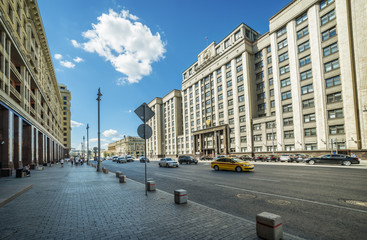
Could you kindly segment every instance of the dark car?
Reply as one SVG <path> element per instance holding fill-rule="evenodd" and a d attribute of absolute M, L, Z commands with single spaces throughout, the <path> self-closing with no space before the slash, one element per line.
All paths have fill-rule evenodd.
<path fill-rule="evenodd" d="M 279 161 L 279 157 L 275 155 L 269 155 L 265 157 L 265 160 L 268 162 L 274 161 L 275 162 Z"/>
<path fill-rule="evenodd" d="M 251 159 L 256 162 L 257 161 L 262 161 L 263 163 L 264 159 L 264 156 L 260 155 L 256 156 L 255 156 Z"/>
<path fill-rule="evenodd" d="M 209 161 L 213 160 L 213 158 L 209 156 L 204 156 L 199 159 L 201 160 L 211 160 Z"/>
<path fill-rule="evenodd" d="M 139 161 L 143 163 L 145 162 L 145 156 L 144 158 L 143 156 L 139 158 Z M 148 157 L 147 160 L 148 164 L 150 161 Z"/>
<path fill-rule="evenodd" d="M 197 164 L 198 162 L 198 160 L 193 158 L 194 157 L 188 156 L 179 156 L 178 160 L 179 164 L 186 163 L 186 164 L 190 164 L 192 163 Z"/>
<path fill-rule="evenodd" d="M 303 162 L 307 159 L 312 157 L 311 156 L 304 154 L 295 154 L 294 159 L 297 163 L 299 162 Z"/>
<path fill-rule="evenodd" d="M 244 161 L 249 161 L 253 159 L 249 156 L 247 155 L 241 155 L 243 156 L 239 156 L 238 158 Z"/>
<path fill-rule="evenodd" d="M 346 155 L 338 154 L 330 154 L 326 155 L 323 155 L 319 157 L 312 157 L 305 160 L 305 162 L 311 165 L 313 165 L 316 163 L 336 164 L 340 164 L 342 165 L 349 166 L 352 164 L 359 164 L 360 162 L 358 158 L 352 157 Z"/>

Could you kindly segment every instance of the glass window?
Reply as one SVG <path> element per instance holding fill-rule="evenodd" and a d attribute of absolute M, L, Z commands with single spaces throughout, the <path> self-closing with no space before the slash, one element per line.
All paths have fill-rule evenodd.
<path fill-rule="evenodd" d="M 323 16 L 321 18 L 321 25 L 324 25 L 329 22 L 333 20 L 334 18 L 335 20 L 335 10 L 333 10 Z"/>
<path fill-rule="evenodd" d="M 309 41 L 307 41 L 303 43 L 299 45 L 298 46 L 298 52 L 300 53 L 310 48 Z"/>
<path fill-rule="evenodd" d="M 332 135 L 340 134 L 344 134 L 344 125 L 336 125 L 334 126 L 329 126 L 329 133 Z"/>
<path fill-rule="evenodd" d="M 226 74 L 226 78 L 228 78 L 232 76 L 231 71 L 228 71 Z"/>
<path fill-rule="evenodd" d="M 306 128 L 308 129 L 304 129 L 304 133 L 305 137 L 310 136 L 316 136 L 316 128 Z"/>
<path fill-rule="evenodd" d="M 284 118 L 283 121 L 284 126 L 293 125 L 293 117 L 289 117 L 291 118 Z"/>
<path fill-rule="evenodd" d="M 281 94 L 282 98 L 282 100 L 290 99 L 292 96 L 291 95 L 291 91 L 287 91 L 285 92 L 284 92 Z"/>
<path fill-rule="evenodd" d="M 323 32 L 322 35 L 322 40 L 324 41 L 336 35 L 336 28 L 334 27 L 328 30 Z"/>
<path fill-rule="evenodd" d="M 305 80 L 311 78 L 312 76 L 312 71 L 310 68 L 310 70 L 303 72 L 300 74 L 300 78 L 301 80 Z"/>
<path fill-rule="evenodd" d="M 238 31 L 234 34 L 234 39 L 237 40 L 241 37 L 241 31 L 240 30 Z"/>
<path fill-rule="evenodd" d="M 311 63 L 311 59 L 309 54 L 308 56 L 304 57 L 299 60 L 300 67 L 305 66 L 307 64 Z"/>
<path fill-rule="evenodd" d="M 287 39 L 284 39 L 284 40 L 278 43 L 278 50 L 279 50 L 287 46 Z"/>
<path fill-rule="evenodd" d="M 340 108 L 340 109 L 329 110 L 328 113 L 328 118 L 331 119 L 339 118 L 343 118 L 343 109 Z"/>
<path fill-rule="evenodd" d="M 324 9 L 325 7 L 334 2 L 334 0 L 322 0 L 320 4 L 320 10 Z"/>
<path fill-rule="evenodd" d="M 313 84 L 311 84 L 301 87 L 301 91 L 302 95 L 313 92 Z"/>
<path fill-rule="evenodd" d="M 285 105 L 281 106 L 283 107 L 283 112 L 292 112 L 293 111 L 292 106 L 292 104 L 287 104 L 289 105 Z"/>
<path fill-rule="evenodd" d="M 292 130 L 288 130 L 290 131 L 284 131 L 284 137 L 285 139 L 294 138 L 294 131 Z"/>
<path fill-rule="evenodd" d="M 241 102 L 243 102 L 245 100 L 244 95 L 242 95 L 238 97 L 238 101 Z"/>
<path fill-rule="evenodd" d="M 323 49 L 323 56 L 328 56 L 338 51 L 338 47 L 337 43 L 333 43 L 335 44 L 332 44 L 324 48 Z"/>
<path fill-rule="evenodd" d="M 286 79 L 281 80 L 281 87 L 285 87 L 289 85 L 291 85 L 291 83 L 290 78 L 286 78 Z"/>
<path fill-rule="evenodd" d="M 311 99 L 303 100 L 302 103 L 303 108 L 307 108 L 314 107 L 314 100 L 313 98 Z"/>
<path fill-rule="evenodd" d="M 267 53 L 270 53 L 271 51 L 271 46 L 269 46 L 271 45 L 267 46 L 266 50 L 267 48 Z"/>
<path fill-rule="evenodd" d="M 307 20 L 307 13 L 305 13 L 303 14 L 296 19 L 296 24 L 298 25 L 304 21 Z"/>
<path fill-rule="evenodd" d="M 280 69 L 279 70 L 281 75 L 289 72 L 289 65 L 285 65 L 287 66 L 280 67 Z"/>
<path fill-rule="evenodd" d="M 272 74 L 272 67 L 269 67 L 268 69 L 268 73 L 269 75 Z"/>
<path fill-rule="evenodd" d="M 326 88 L 332 87 L 334 86 L 341 85 L 340 76 L 338 76 L 340 75 L 329 78 L 325 80 L 326 84 Z"/>
<path fill-rule="evenodd" d="M 328 72 L 333 70 L 339 68 L 339 60 L 337 59 L 335 60 L 334 60 L 330 62 L 324 64 L 325 73 L 326 72 Z"/>
<path fill-rule="evenodd" d="M 277 37 L 279 37 L 283 35 L 287 32 L 286 29 L 286 27 L 283 27 L 283 28 L 277 31 Z"/>
<path fill-rule="evenodd" d="M 228 97 L 233 95 L 233 91 L 232 90 L 228 90 L 230 91 L 227 91 L 227 95 Z"/>
<path fill-rule="evenodd" d="M 327 103 L 331 103 L 338 102 L 342 101 L 342 97 L 341 92 L 335 92 L 337 93 L 328 94 L 327 97 Z"/>
<path fill-rule="evenodd" d="M 312 113 L 310 114 L 306 114 L 302 117 L 304 117 L 304 121 L 305 123 L 309 122 L 313 122 L 316 121 L 315 114 L 316 113 Z"/>
<path fill-rule="evenodd" d="M 239 87 L 238 85 L 238 92 L 240 92 L 244 91 L 244 85 L 240 85 Z"/>
<path fill-rule="evenodd" d="M 288 59 L 288 52 L 286 52 L 280 55 L 279 56 L 279 62 L 282 62 Z"/>
<path fill-rule="evenodd" d="M 272 57 L 270 55 L 267 59 L 268 64 L 272 63 Z"/>
<path fill-rule="evenodd" d="M 243 81 L 243 75 L 241 75 L 237 77 L 237 82 L 239 82 Z"/>
<path fill-rule="evenodd" d="M 308 26 L 306 26 L 306 27 L 302 29 L 297 32 L 297 39 L 299 39 L 309 34 L 308 30 Z"/>

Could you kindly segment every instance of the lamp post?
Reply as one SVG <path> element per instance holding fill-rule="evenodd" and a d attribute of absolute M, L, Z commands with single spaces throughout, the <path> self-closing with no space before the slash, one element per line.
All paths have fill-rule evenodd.
<path fill-rule="evenodd" d="M 274 126 L 274 121 L 272 124 L 272 153 L 274 156 L 274 134 L 273 130 Z"/>
<path fill-rule="evenodd" d="M 101 167 L 100 150 L 100 104 L 102 93 L 101 95 L 100 89 L 99 87 L 98 92 L 97 96 L 98 96 L 96 100 L 98 101 L 98 157 L 97 172 L 101 172 Z"/>
<path fill-rule="evenodd" d="M 87 131 L 87 165 L 89 162 L 89 124 L 87 124 L 87 129 L 86 127 Z"/>
<path fill-rule="evenodd" d="M 83 136 L 83 163 L 85 160 L 85 136 Z"/>

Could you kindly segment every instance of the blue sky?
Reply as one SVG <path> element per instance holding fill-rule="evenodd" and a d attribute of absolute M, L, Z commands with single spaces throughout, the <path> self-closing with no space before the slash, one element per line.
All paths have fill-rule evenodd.
<path fill-rule="evenodd" d="M 40 10 L 58 82 L 66 85 L 71 92 L 72 147 L 79 149 L 83 138 L 86 134 L 86 124 L 90 126 L 89 132 L 90 148 L 97 145 L 98 124 L 97 117 L 97 94 L 99 86 L 103 95 L 101 103 L 101 147 L 107 149 L 107 144 L 121 138 L 125 135 L 137 136 L 137 127 L 141 124 L 140 120 L 133 111 L 144 102 L 148 103 L 156 97 L 162 97 L 174 89 L 181 89 L 182 72 L 197 60 L 197 56 L 207 45 L 206 36 L 209 43 L 220 41 L 243 22 L 262 34 L 268 31 L 268 19 L 288 4 L 291 0 L 268 0 L 256 1 L 250 0 L 202 1 L 156 0 L 37 0 Z"/>

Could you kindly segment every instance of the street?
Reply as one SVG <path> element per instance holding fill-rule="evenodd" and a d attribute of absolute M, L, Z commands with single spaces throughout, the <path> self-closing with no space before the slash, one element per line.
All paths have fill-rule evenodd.
<path fill-rule="evenodd" d="M 255 163 L 255 171 L 241 173 L 225 171 L 216 172 L 210 168 L 210 162 L 200 162 L 196 165 L 182 165 L 178 168 L 160 168 L 157 161 L 153 161 L 148 164 L 148 179 L 154 179 L 158 189 L 170 193 L 181 188 L 188 191 L 189 200 L 255 222 L 256 215 L 264 211 L 274 213 L 283 217 L 284 231 L 308 239 L 365 239 L 367 232 L 365 225 L 367 221 L 367 192 L 364 184 L 367 180 L 366 169 L 357 167 L 325 166 L 310 166 L 303 164 L 264 163 Z M 111 171 L 121 171 L 129 178 L 144 183 L 144 163 L 137 162 L 120 164 L 107 160 L 101 164 Z"/>

